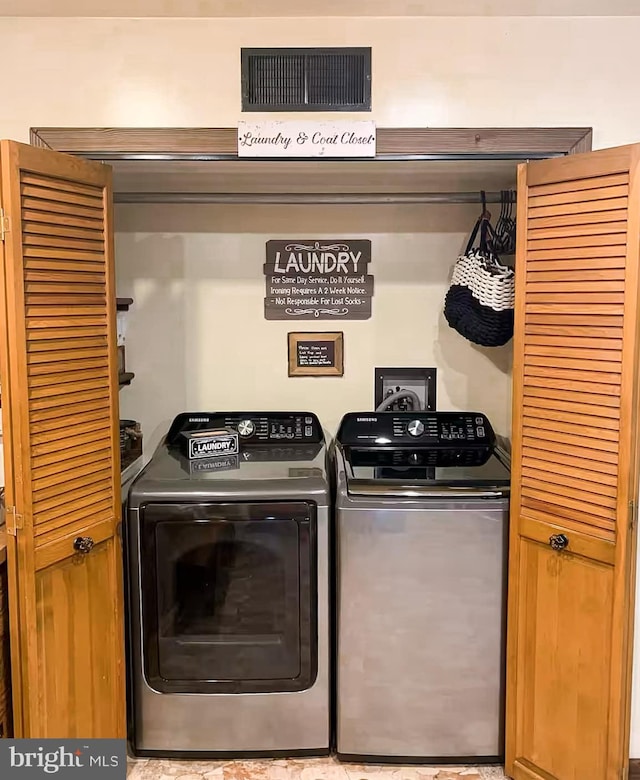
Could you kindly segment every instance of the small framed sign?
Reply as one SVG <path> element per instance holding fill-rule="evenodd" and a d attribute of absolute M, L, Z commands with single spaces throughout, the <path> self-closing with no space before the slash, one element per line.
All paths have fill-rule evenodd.
<path fill-rule="evenodd" d="M 343 376 L 344 371 L 343 332 L 289 332 L 288 337 L 288 373 L 289 377 L 306 376 Z"/>

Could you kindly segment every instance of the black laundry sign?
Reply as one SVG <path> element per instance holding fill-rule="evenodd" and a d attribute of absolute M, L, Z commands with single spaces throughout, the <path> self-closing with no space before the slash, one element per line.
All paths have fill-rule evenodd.
<path fill-rule="evenodd" d="M 374 276 L 368 273 L 368 266 L 371 260 L 371 240 L 301 240 L 289 241 L 271 240 L 266 243 L 266 261 L 264 268 L 266 285 L 265 316 L 266 320 L 338 320 L 342 319 L 363 320 L 371 317 L 371 304 L 374 288 Z"/>

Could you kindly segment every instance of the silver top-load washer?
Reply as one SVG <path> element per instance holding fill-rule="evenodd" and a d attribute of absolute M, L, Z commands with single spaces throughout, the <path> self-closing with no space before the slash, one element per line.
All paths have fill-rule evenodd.
<path fill-rule="evenodd" d="M 138 756 L 281 756 L 328 753 L 329 745 L 329 487 L 325 438 L 316 415 L 305 412 L 200 412 L 179 414 L 150 461 L 129 490 L 127 519 L 130 640 L 132 747 Z M 226 429 L 239 434 L 240 452 L 189 460 L 181 443 L 185 436 L 211 429 Z"/>
<path fill-rule="evenodd" d="M 483 414 L 443 412 L 362 412 L 344 416 L 335 446 L 337 575 L 337 750 L 339 758 L 384 761 L 493 761 L 503 753 L 503 678 L 509 474 L 505 458 L 498 453 L 491 425 Z"/>

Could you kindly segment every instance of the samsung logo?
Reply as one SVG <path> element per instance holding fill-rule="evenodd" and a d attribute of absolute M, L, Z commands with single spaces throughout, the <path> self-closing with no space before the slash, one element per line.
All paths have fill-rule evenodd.
<path fill-rule="evenodd" d="M 377 422 L 377 417 L 357 417 L 355 422 Z"/>
<path fill-rule="evenodd" d="M 190 417 L 188 421 L 191 423 L 207 423 L 209 422 L 209 418 L 199 417 Z"/>

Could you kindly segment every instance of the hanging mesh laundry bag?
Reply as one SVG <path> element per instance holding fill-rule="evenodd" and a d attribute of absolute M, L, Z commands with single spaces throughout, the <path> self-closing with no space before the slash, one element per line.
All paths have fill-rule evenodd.
<path fill-rule="evenodd" d="M 513 337 L 515 286 L 514 270 L 501 263 L 497 256 L 488 249 L 488 236 L 492 229 L 484 212 L 475 225 L 465 252 L 456 260 L 450 286 L 445 299 L 444 314 L 449 325 L 471 342 L 484 346 L 503 346 Z M 480 240 L 478 248 L 473 246 L 479 231 Z"/>

